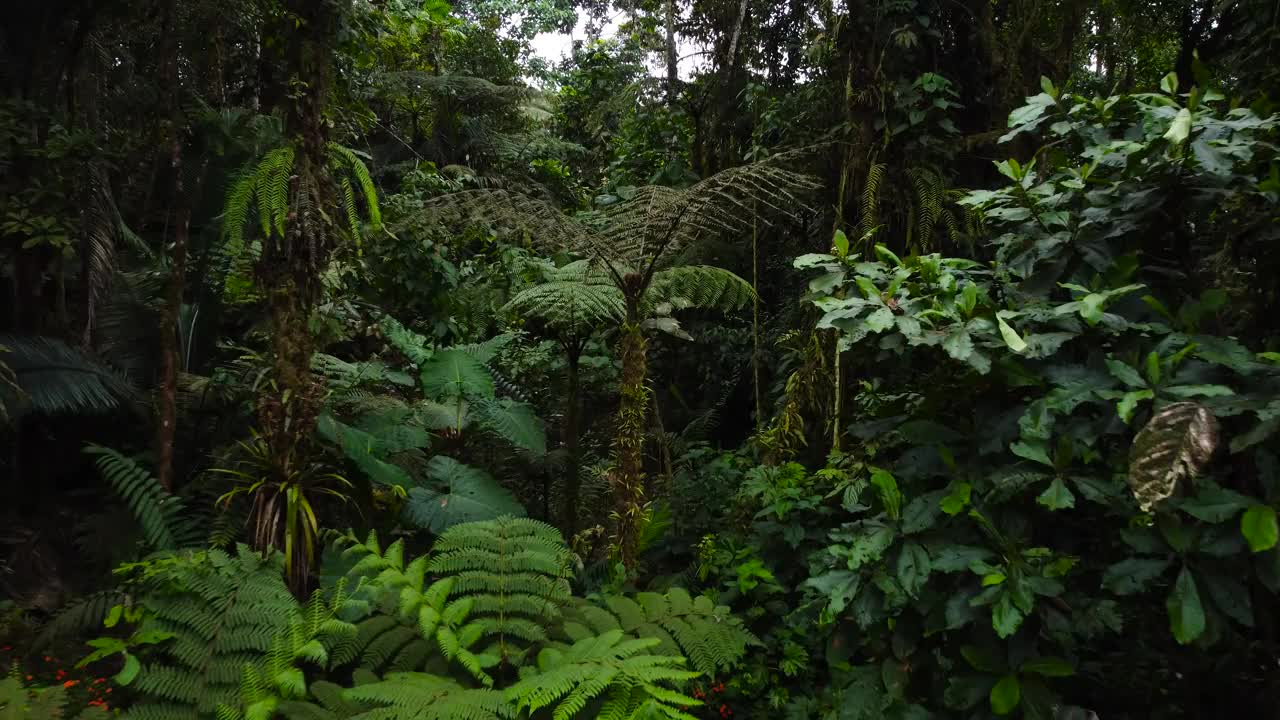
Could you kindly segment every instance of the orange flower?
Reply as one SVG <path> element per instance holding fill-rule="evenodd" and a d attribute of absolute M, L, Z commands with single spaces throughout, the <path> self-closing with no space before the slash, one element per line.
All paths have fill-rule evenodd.
<path fill-rule="evenodd" d="M 79 680 L 68 680 L 63 683 L 63 688 L 69 688 L 79 684 Z"/>

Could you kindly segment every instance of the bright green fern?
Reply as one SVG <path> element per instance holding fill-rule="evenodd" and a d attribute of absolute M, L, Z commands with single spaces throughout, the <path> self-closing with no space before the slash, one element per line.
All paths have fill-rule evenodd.
<path fill-rule="evenodd" d="M 682 588 L 673 588 L 666 593 L 641 592 L 633 596 L 605 595 L 594 603 L 582 601 L 567 614 L 564 630 L 570 641 L 611 630 L 620 630 L 631 636 L 655 638 L 659 641 L 654 652 L 688 657 L 695 669 L 710 676 L 714 676 L 736 665 L 744 656 L 748 646 L 758 641 L 731 612 L 728 607 L 715 605 L 705 596 L 692 597 Z"/>

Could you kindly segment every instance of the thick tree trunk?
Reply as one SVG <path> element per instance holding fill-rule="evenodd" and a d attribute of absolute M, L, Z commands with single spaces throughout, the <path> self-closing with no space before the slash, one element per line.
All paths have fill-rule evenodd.
<path fill-rule="evenodd" d="M 628 297 L 627 320 L 623 326 L 620 347 L 621 366 L 620 397 L 615 443 L 617 466 L 611 474 L 617 521 L 616 537 L 621 561 L 630 573 L 636 567 L 638 534 L 645 507 L 645 496 L 643 462 L 643 448 L 649 401 L 649 391 L 647 385 L 647 343 L 639 323 L 638 300 Z"/>

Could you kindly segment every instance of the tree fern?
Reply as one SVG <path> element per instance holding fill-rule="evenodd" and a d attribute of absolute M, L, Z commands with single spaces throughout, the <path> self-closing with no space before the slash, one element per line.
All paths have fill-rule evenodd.
<path fill-rule="evenodd" d="M 128 507 L 138 524 L 148 545 L 154 550 L 173 550 L 193 544 L 193 529 L 184 517 L 185 509 L 181 500 L 166 491 L 148 471 L 129 458 L 112 449 L 91 444 L 85 448 L 84 453 L 97 457 L 95 461 L 104 478 Z"/>
<path fill-rule="evenodd" d="M 309 177 L 298 178 L 296 148 L 290 144 L 267 151 L 257 162 L 248 166 L 233 180 L 226 193 L 222 218 L 222 251 L 226 271 L 225 290 L 246 287 L 258 252 L 246 231 L 253 223 L 262 239 L 284 238 L 290 222 L 305 225 L 312 222 L 314 213 L 312 194 L 306 187 Z M 339 186 L 338 200 L 349 230 L 358 247 L 363 232 L 359 222 L 359 210 L 363 209 L 373 227 L 381 227 L 381 218 L 375 188 L 366 166 L 355 152 L 332 141 L 327 148 L 327 163 Z"/>
<path fill-rule="evenodd" d="M 610 630 L 620 630 L 634 637 L 647 637 L 659 640 L 653 651 L 665 654 L 686 656 L 698 671 L 713 676 L 733 667 L 742 659 L 748 646 L 758 641 L 731 612 L 727 606 L 716 606 L 705 596 L 691 597 L 684 589 L 674 588 L 664 594 L 643 591 L 632 597 L 620 595 L 605 595 L 593 603 L 582 601 L 566 614 L 565 633 L 572 640 Z"/>
<path fill-rule="evenodd" d="M 626 638 L 621 630 L 611 630 L 596 636 L 584 637 L 565 649 L 545 648 L 537 657 L 537 672 L 529 674 L 507 690 L 507 697 L 520 709 L 532 714 L 551 707 L 553 720 L 565 720 L 576 717 L 591 704 L 600 704 L 596 717 L 631 718 L 654 715 L 693 720 L 679 708 L 700 705 L 699 701 L 674 690 L 699 674 L 682 668 L 685 659 L 675 656 L 650 654 L 645 651 L 658 644 L 656 639 Z"/>

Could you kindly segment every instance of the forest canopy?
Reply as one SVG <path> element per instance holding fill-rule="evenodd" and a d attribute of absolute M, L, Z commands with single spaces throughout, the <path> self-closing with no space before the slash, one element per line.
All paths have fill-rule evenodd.
<path fill-rule="evenodd" d="M 498 720 L 784 718 L 791 720 L 1086 720 L 1273 717 L 1280 700 L 1280 178 L 1280 4 L 1258 0 L 822 0 L 48 0 L 5 7 L 0 28 L 0 694 L 0 717 L 154 720 Z"/>

